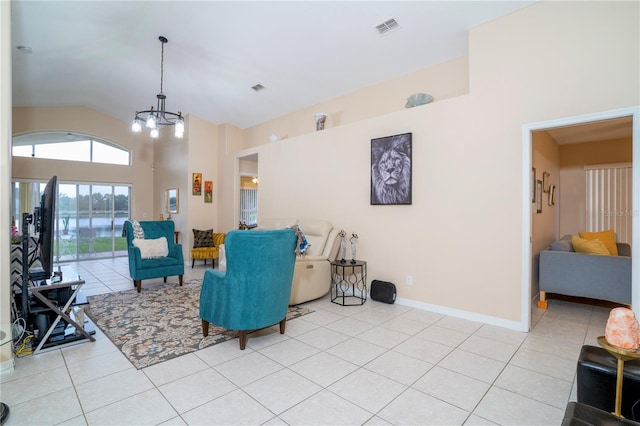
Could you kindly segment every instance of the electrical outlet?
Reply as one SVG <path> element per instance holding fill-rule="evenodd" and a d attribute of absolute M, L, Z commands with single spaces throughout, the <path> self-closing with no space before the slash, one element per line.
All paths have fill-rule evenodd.
<path fill-rule="evenodd" d="M 145 218 L 147 217 L 147 212 L 143 212 L 143 216 L 142 214 L 143 218 Z"/>
<path fill-rule="evenodd" d="M 408 275 L 406 278 L 406 284 L 409 285 L 413 285 L 413 280 L 411 275 Z"/>

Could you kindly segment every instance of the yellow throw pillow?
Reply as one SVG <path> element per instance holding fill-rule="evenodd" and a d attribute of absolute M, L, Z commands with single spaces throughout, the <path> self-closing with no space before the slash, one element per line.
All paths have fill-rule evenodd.
<path fill-rule="evenodd" d="M 607 248 L 610 255 L 618 256 L 618 252 L 616 243 L 615 238 L 614 232 L 611 228 L 610 230 L 597 232 L 579 232 L 579 237 L 585 239 L 590 240 L 597 239 L 601 241 Z"/>
<path fill-rule="evenodd" d="M 574 248 L 577 253 L 591 254 L 600 255 L 610 255 L 610 254 L 606 246 L 599 239 L 595 239 L 589 240 L 573 236 L 571 241 Z"/>

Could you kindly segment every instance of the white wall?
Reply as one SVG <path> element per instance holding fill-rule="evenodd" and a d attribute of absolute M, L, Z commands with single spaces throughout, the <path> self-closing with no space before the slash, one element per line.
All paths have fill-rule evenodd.
<path fill-rule="evenodd" d="M 11 205 L 11 119 L 12 114 L 11 107 L 11 13 L 10 2 L 2 1 L 0 5 L 0 177 L 0 205 L 5 206 Z M 3 343 L 11 338 L 12 334 L 11 329 L 10 305 L 11 291 L 9 284 L 10 280 L 10 209 L 4 207 L 0 212 L 0 263 L 1 279 L 0 290 L 0 329 L 5 335 L 0 341 L 4 345 L 0 346 L 0 373 L 8 372 L 13 370 L 13 360 L 12 345 Z"/>

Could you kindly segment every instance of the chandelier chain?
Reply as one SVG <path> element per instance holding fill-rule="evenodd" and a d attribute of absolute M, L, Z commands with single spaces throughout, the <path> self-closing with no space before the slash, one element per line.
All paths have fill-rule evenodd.
<path fill-rule="evenodd" d="M 167 37 L 161 36 L 157 38 L 161 41 L 161 62 L 160 85 L 160 93 L 156 95 L 157 103 L 157 110 L 152 105 L 149 110 L 137 111 L 132 123 L 132 131 L 136 133 L 141 132 L 143 124 L 150 129 L 150 137 L 155 139 L 159 137 L 159 128 L 166 126 L 174 126 L 176 138 L 182 138 L 184 134 L 184 120 L 180 111 L 176 113 L 165 110 L 166 97 L 163 92 L 164 72 L 164 46 L 168 41 Z"/>
<path fill-rule="evenodd" d="M 161 47 L 162 45 L 161 52 L 161 78 L 160 93 L 163 94 L 163 83 L 164 63 L 164 46 L 166 42 L 162 40 L 161 41 Z"/>

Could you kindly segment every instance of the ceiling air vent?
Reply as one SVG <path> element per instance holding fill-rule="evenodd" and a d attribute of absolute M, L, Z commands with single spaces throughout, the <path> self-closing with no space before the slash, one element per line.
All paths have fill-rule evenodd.
<path fill-rule="evenodd" d="M 390 32 L 400 27 L 399 26 L 399 25 L 395 19 L 392 18 L 376 26 L 375 27 L 375 28 L 381 36 L 382 35 L 388 34 Z"/>
<path fill-rule="evenodd" d="M 257 84 L 251 87 L 254 91 L 256 91 L 257 92 L 263 90 L 265 87 L 261 84 Z"/>

